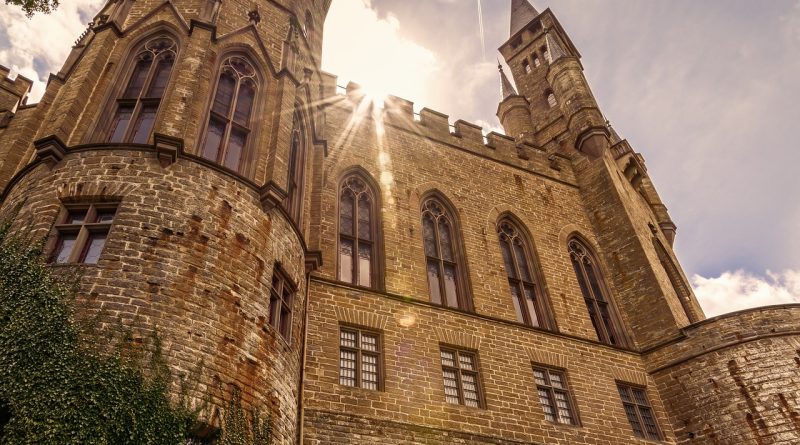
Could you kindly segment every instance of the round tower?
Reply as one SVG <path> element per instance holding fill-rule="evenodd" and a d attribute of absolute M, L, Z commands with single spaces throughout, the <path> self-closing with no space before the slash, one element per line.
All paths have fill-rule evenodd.
<path fill-rule="evenodd" d="M 32 221 L 39 234 L 48 238 L 47 252 L 54 267 L 74 266 L 82 277 L 79 298 L 93 311 L 102 311 L 105 329 L 133 331 L 135 336 L 156 330 L 163 341 L 166 359 L 177 377 L 200 368 L 199 387 L 218 407 L 234 388 L 241 389 L 244 405 L 271 412 L 277 443 L 296 442 L 305 320 L 306 276 L 320 261 L 305 245 L 310 159 L 323 139 L 315 130 L 322 80 L 319 67 L 322 27 L 330 1 L 282 0 L 277 2 L 233 0 L 176 1 L 157 4 L 123 0 L 108 2 L 79 39 L 61 71 L 50 79 L 45 95 L 29 118 L 21 113 L 12 119 L 6 129 L 27 126 L 35 131 L 2 140 L 2 152 L 18 146 L 31 162 L 3 186 L 2 212 L 19 207 L 18 221 Z M 213 408 L 205 416 L 213 424 L 217 415 Z"/>
<path fill-rule="evenodd" d="M 523 140 L 532 141 L 533 135 L 533 127 L 531 119 L 530 106 L 529 102 L 525 97 L 518 94 L 503 71 L 502 65 L 498 65 L 501 77 L 501 92 L 502 100 L 498 107 L 497 115 L 507 135 L 513 137 L 519 142 Z"/>

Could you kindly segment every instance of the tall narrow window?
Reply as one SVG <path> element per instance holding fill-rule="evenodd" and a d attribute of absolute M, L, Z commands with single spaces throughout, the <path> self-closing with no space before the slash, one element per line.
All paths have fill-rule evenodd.
<path fill-rule="evenodd" d="M 299 225 L 301 224 L 303 198 L 304 190 L 304 178 L 306 150 L 304 127 L 299 113 L 294 113 L 293 126 L 291 143 L 289 157 L 289 165 L 287 197 L 285 203 L 285 208 L 294 222 Z"/>
<path fill-rule="evenodd" d="M 280 333 L 282 337 L 288 341 L 291 339 L 291 330 L 293 306 L 294 302 L 295 288 L 288 276 L 277 263 L 274 268 L 270 293 L 269 320 L 269 324 L 275 328 Z"/>
<path fill-rule="evenodd" d="M 540 67 L 541 65 L 540 59 L 539 59 L 538 55 L 535 54 L 531 57 L 533 58 L 533 62 L 535 67 Z"/>
<path fill-rule="evenodd" d="M 662 266 L 664 269 L 689 322 L 694 323 L 700 320 L 701 318 L 695 309 L 692 300 L 692 293 L 691 288 L 687 285 L 678 269 L 659 240 L 653 238 L 653 243 Z"/>
<path fill-rule="evenodd" d="M 423 236 L 430 296 L 432 302 L 441 305 L 468 310 L 470 307 L 469 302 L 465 294 L 465 287 L 463 283 L 463 270 L 454 218 L 443 204 L 435 198 L 429 198 L 423 203 L 422 210 Z"/>
<path fill-rule="evenodd" d="M 359 329 L 341 327 L 340 332 L 340 376 L 339 380 L 341 385 L 376 390 L 380 389 L 381 379 L 380 367 L 382 367 L 380 335 L 376 333 Z"/>
<path fill-rule="evenodd" d="M 375 207 L 375 197 L 371 188 L 359 176 L 353 175 L 348 177 L 343 181 L 340 192 L 339 219 L 339 280 L 366 287 L 373 287 L 375 282 L 375 253 L 377 225 Z"/>
<path fill-rule="evenodd" d="M 523 237 L 520 231 L 510 219 L 504 218 L 497 226 L 501 250 L 511 292 L 512 298 L 518 321 L 534 327 L 550 328 L 549 318 L 547 312 L 541 287 L 537 282 L 529 244 Z"/>
<path fill-rule="evenodd" d="M 99 260 L 107 239 L 113 221 L 116 213 L 117 204 L 112 202 L 107 204 L 77 205 L 69 205 L 63 210 L 58 222 L 55 226 L 57 236 L 51 257 L 51 261 L 58 264 L 75 263 L 96 264 Z"/>
<path fill-rule="evenodd" d="M 480 386 L 478 368 L 477 357 L 475 353 L 471 352 L 442 347 L 440 351 L 445 392 L 446 402 L 453 404 L 457 404 L 475 407 L 483 407 L 481 390 Z"/>
<path fill-rule="evenodd" d="M 546 94 L 546 100 L 549 107 L 551 108 L 555 107 L 558 103 L 556 98 L 553 92 L 552 91 L 548 91 L 544 94 Z"/>
<path fill-rule="evenodd" d="M 258 83 L 257 74 L 252 64 L 242 56 L 230 56 L 222 63 L 213 101 L 211 105 L 209 117 L 202 145 L 202 156 L 235 171 L 241 171 L 252 129 L 252 117 Z"/>
<path fill-rule="evenodd" d="M 133 67 L 125 89 L 121 92 L 116 101 L 112 120 L 108 130 L 107 142 L 120 143 L 127 142 L 141 144 L 147 144 L 154 126 L 156 115 L 164 93 L 167 87 L 176 56 L 177 46 L 174 40 L 165 36 L 159 36 L 146 41 L 136 53 Z"/>
<path fill-rule="evenodd" d="M 599 270 L 593 256 L 581 242 L 574 238 L 568 244 L 571 261 L 593 325 L 598 337 L 601 342 L 613 345 L 620 345 L 622 341 L 618 334 L 617 324 L 608 300 L 604 292 Z"/>
<path fill-rule="evenodd" d="M 538 396 L 546 419 L 551 422 L 567 424 L 577 424 L 577 419 L 575 414 L 574 405 L 566 380 L 565 373 L 562 371 L 539 366 L 534 366 L 534 378 L 536 383 Z"/>
<path fill-rule="evenodd" d="M 636 436 L 644 439 L 661 440 L 661 434 L 644 388 L 629 385 L 621 383 L 617 383 L 617 387 L 622 401 L 625 412 L 633 431 Z"/>

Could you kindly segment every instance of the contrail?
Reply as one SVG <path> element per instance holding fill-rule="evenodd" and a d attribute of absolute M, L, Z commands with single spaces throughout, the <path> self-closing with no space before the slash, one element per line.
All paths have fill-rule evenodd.
<path fill-rule="evenodd" d="M 486 60 L 485 45 L 484 28 L 483 24 L 482 15 L 481 0 L 477 0 L 478 12 L 479 31 L 481 42 L 481 47 L 483 59 L 484 63 Z"/>

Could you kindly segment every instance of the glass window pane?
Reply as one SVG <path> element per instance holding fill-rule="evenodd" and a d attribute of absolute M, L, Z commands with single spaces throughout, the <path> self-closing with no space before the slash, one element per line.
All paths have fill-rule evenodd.
<path fill-rule="evenodd" d="M 356 386 L 356 352 L 345 350 L 340 350 L 340 384 L 353 387 Z"/>
<path fill-rule="evenodd" d="M 344 282 L 353 283 L 353 244 L 352 240 L 340 238 L 339 257 L 339 279 Z"/>
<path fill-rule="evenodd" d="M 358 206 L 358 237 L 365 240 L 371 240 L 371 207 L 370 198 L 367 193 L 361 193 L 359 197 Z"/>
<path fill-rule="evenodd" d="M 444 386 L 445 390 L 446 402 L 453 404 L 460 404 L 459 392 L 458 387 L 456 372 L 451 370 L 443 370 Z"/>
<path fill-rule="evenodd" d="M 155 74 L 148 89 L 147 98 L 161 98 L 166 87 L 169 79 L 173 63 L 173 58 L 171 54 L 165 54 L 159 59 Z"/>
<path fill-rule="evenodd" d="M 378 357 L 370 354 L 362 354 L 362 387 L 366 389 L 378 389 Z"/>
<path fill-rule="evenodd" d="M 581 265 L 576 258 L 572 258 L 572 262 L 573 266 L 576 276 L 578 282 L 582 293 L 585 298 L 591 298 L 591 295 L 586 284 L 582 271 Z"/>
<path fill-rule="evenodd" d="M 270 297 L 270 320 L 269 322 L 271 326 L 277 327 L 279 319 L 280 313 L 280 309 L 281 301 L 279 295 L 272 291 Z"/>
<path fill-rule="evenodd" d="M 352 331 L 343 330 L 340 331 L 340 345 L 346 347 L 353 348 L 357 348 L 357 333 Z"/>
<path fill-rule="evenodd" d="M 231 170 L 238 171 L 241 163 L 241 159 L 247 137 L 247 131 L 237 128 L 233 128 L 231 132 L 223 165 Z"/>
<path fill-rule="evenodd" d="M 97 210 L 96 215 L 96 223 L 109 223 L 113 221 L 115 214 L 116 209 L 100 209 L 102 210 Z"/>
<path fill-rule="evenodd" d="M 342 193 L 340 205 L 340 211 L 339 230 L 341 234 L 354 235 L 353 230 L 354 206 L 354 197 L 352 191 L 345 189 Z"/>
<path fill-rule="evenodd" d="M 531 325 L 537 327 L 541 326 L 538 310 L 538 303 L 536 300 L 536 295 L 535 290 L 532 285 L 524 285 L 525 302 Z"/>
<path fill-rule="evenodd" d="M 87 211 L 86 209 L 77 209 L 75 210 L 70 210 L 66 220 L 64 224 L 80 224 L 86 221 Z"/>
<path fill-rule="evenodd" d="M 601 289 L 593 267 L 592 263 L 588 261 L 584 261 L 584 267 L 591 287 L 594 294 L 595 299 L 601 301 L 605 301 L 604 295 Z"/>
<path fill-rule="evenodd" d="M 131 104 L 120 104 L 117 109 L 111 127 L 109 134 L 109 142 L 116 143 L 123 142 L 127 128 L 132 116 L 134 106 Z"/>
<path fill-rule="evenodd" d="M 573 424 L 574 422 L 570 403 L 567 394 L 563 392 L 559 391 L 555 391 L 554 393 L 556 404 L 558 411 L 559 421 L 562 423 Z"/>
<path fill-rule="evenodd" d="M 624 407 L 627 417 L 635 435 L 639 437 L 645 438 L 644 433 L 642 429 L 641 423 L 639 422 L 634 405 L 624 404 Z"/>
<path fill-rule="evenodd" d="M 530 270 L 526 255 L 522 245 L 519 239 L 518 239 L 513 243 L 515 255 L 522 279 L 528 282 L 534 282 L 530 274 Z"/>
<path fill-rule="evenodd" d="M 224 121 L 211 117 L 208 127 L 203 152 L 203 157 L 212 161 L 217 162 L 221 144 L 224 135 L 226 124 Z"/>
<path fill-rule="evenodd" d="M 608 343 L 612 344 L 612 345 L 617 343 L 615 332 L 609 311 L 608 304 L 604 303 L 598 302 L 598 305 L 600 309 L 603 324 L 606 333 L 608 337 Z"/>
<path fill-rule="evenodd" d="M 146 80 L 150 66 L 152 62 L 152 55 L 148 53 L 142 55 L 139 61 L 135 65 L 130 79 L 122 98 L 133 99 L 138 98 Z"/>
<path fill-rule="evenodd" d="M 455 308 L 459 307 L 458 299 L 456 270 L 454 265 L 446 264 L 444 266 L 444 283 L 447 305 Z"/>
<path fill-rule="evenodd" d="M 250 117 L 254 100 L 255 91 L 252 85 L 247 82 L 243 82 L 240 87 L 237 97 L 236 105 L 234 113 L 233 120 L 242 126 L 249 127 Z"/>
<path fill-rule="evenodd" d="M 549 371 L 549 375 L 551 383 L 551 386 L 556 387 L 554 388 L 564 389 L 563 377 L 561 373 L 553 371 Z"/>
<path fill-rule="evenodd" d="M 426 256 L 433 257 L 438 257 L 436 248 L 435 229 L 433 218 L 428 214 L 423 215 L 423 233 L 425 252 Z"/>
<path fill-rule="evenodd" d="M 512 300 L 517 317 L 517 320 L 522 323 L 526 322 L 521 303 L 521 297 L 519 287 L 516 282 L 509 282 L 510 287 L 512 296 Z"/>
<path fill-rule="evenodd" d="M 469 373 L 462 373 L 462 386 L 465 405 L 475 407 L 479 407 L 480 405 L 477 383 L 477 379 L 476 375 Z"/>
<path fill-rule="evenodd" d="M 359 244 L 358 263 L 358 284 L 362 286 L 369 287 L 371 284 L 371 262 L 372 246 L 366 243 Z"/>
<path fill-rule="evenodd" d="M 542 370 L 538 369 L 534 369 L 534 377 L 537 384 L 538 385 L 547 385 L 547 382 L 545 376 L 545 372 Z"/>
<path fill-rule="evenodd" d="M 156 115 L 158 107 L 158 104 L 146 104 L 148 105 L 143 105 L 138 115 L 134 129 L 134 133 L 132 143 L 145 144 L 148 140 L 154 125 Z"/>
<path fill-rule="evenodd" d="M 661 438 L 660 437 L 653 414 L 650 408 L 644 406 L 640 406 L 639 411 L 647 434 L 647 438 L 657 440 Z"/>
<path fill-rule="evenodd" d="M 291 307 L 284 305 L 281 309 L 280 332 L 285 339 L 289 340 L 291 332 Z"/>
<path fill-rule="evenodd" d="M 91 233 L 87 241 L 88 245 L 87 246 L 85 256 L 82 261 L 83 263 L 90 264 L 96 264 L 98 261 L 103 248 L 106 241 L 107 235 L 106 233 Z"/>
<path fill-rule="evenodd" d="M 470 370 L 474 370 L 474 359 L 471 355 L 463 353 L 459 353 L 459 364 L 461 369 Z"/>
<path fill-rule="evenodd" d="M 454 261 L 453 249 L 452 242 L 451 232 L 451 228 L 446 218 L 443 217 L 439 219 L 439 223 L 438 227 L 439 231 L 440 244 L 441 258 L 448 261 Z"/>
<path fill-rule="evenodd" d="M 455 367 L 455 353 L 450 351 L 446 351 L 442 350 L 440 353 L 441 358 L 443 367 L 444 366 L 451 367 Z"/>
<path fill-rule="evenodd" d="M 625 402 L 632 402 L 632 400 L 629 395 L 627 387 L 621 385 L 617 385 L 619 394 L 620 394 L 621 399 Z"/>
<path fill-rule="evenodd" d="M 61 234 L 59 237 L 59 242 L 56 250 L 54 254 L 55 262 L 60 264 L 67 263 L 74 247 L 77 239 L 77 234 Z"/>
<path fill-rule="evenodd" d="M 505 269 L 509 277 L 516 279 L 517 277 L 516 269 L 514 265 L 509 243 L 509 239 L 502 239 L 501 237 L 500 245 L 504 263 Z"/>
<path fill-rule="evenodd" d="M 212 109 L 216 113 L 222 116 L 228 117 L 228 114 L 233 97 L 236 84 L 236 81 L 231 74 L 223 73 L 220 77 Z"/>
<path fill-rule="evenodd" d="M 378 339 L 376 335 L 363 333 L 361 338 L 362 342 L 362 349 L 368 351 L 377 352 L 378 344 Z"/>
<path fill-rule="evenodd" d="M 538 387 L 537 391 L 539 398 L 546 420 L 553 422 L 556 420 L 555 413 L 553 405 L 549 391 Z"/>
<path fill-rule="evenodd" d="M 438 304 L 442 304 L 442 298 L 440 288 L 440 276 L 439 265 L 438 261 L 434 260 L 428 260 L 427 266 L 427 270 L 431 302 Z"/>

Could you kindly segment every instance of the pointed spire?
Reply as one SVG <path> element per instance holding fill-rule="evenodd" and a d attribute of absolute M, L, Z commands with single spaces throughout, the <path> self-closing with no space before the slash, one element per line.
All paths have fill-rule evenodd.
<path fill-rule="evenodd" d="M 557 39 L 553 38 L 548 29 L 546 29 L 545 32 L 546 33 L 545 38 L 547 49 L 549 54 L 549 58 L 548 62 L 551 64 L 561 58 L 567 55 L 558 42 Z"/>
<path fill-rule="evenodd" d="M 535 19 L 540 13 L 530 4 L 529 0 L 512 0 L 511 11 L 510 36 L 512 36 L 521 30 Z"/>
<path fill-rule="evenodd" d="M 503 70 L 502 66 L 498 60 L 498 68 L 500 73 L 501 79 L 501 100 L 504 100 L 511 96 L 517 95 L 517 92 L 505 74 Z"/>

